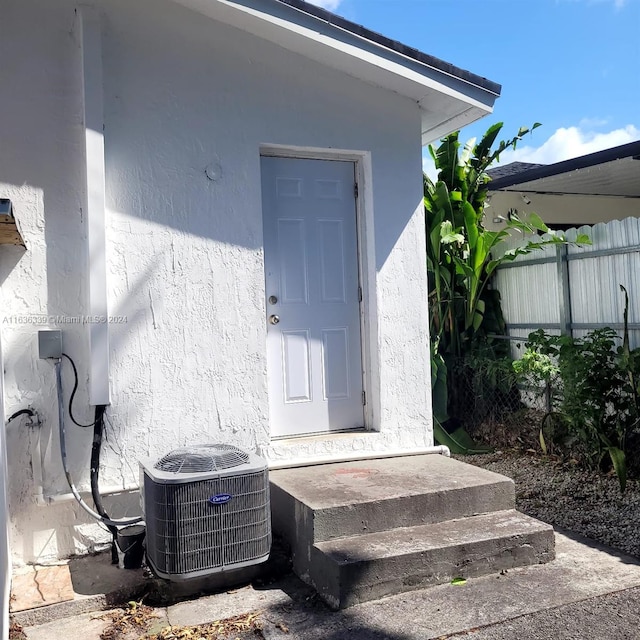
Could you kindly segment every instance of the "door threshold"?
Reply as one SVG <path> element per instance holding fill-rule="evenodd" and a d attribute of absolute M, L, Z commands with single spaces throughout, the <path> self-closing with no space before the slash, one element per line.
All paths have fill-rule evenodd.
<path fill-rule="evenodd" d="M 378 431 L 362 429 L 352 429 L 320 434 L 310 434 L 292 437 L 273 439 L 266 445 L 260 448 L 260 454 L 268 460 L 270 466 L 289 466 L 293 463 L 300 464 L 311 464 L 321 459 L 325 462 L 330 462 L 332 458 L 341 459 L 347 456 L 356 457 L 365 457 L 374 454 L 385 454 L 398 451 L 398 443 L 395 438 L 391 439 Z M 425 442 L 407 443 L 402 447 L 403 451 L 410 451 L 424 447 L 431 443 Z"/>
<path fill-rule="evenodd" d="M 288 440 L 294 441 L 298 443 L 303 440 L 315 441 L 320 440 L 325 440 L 334 436 L 341 437 L 353 435 L 360 435 L 370 433 L 375 433 L 361 426 L 360 428 L 346 429 L 317 433 L 311 433 L 295 435 L 273 436 L 270 441 L 281 443 Z"/>

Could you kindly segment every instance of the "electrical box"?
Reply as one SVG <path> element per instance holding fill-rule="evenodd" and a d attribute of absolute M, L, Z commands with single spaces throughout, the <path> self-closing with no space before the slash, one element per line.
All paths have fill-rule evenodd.
<path fill-rule="evenodd" d="M 55 358 L 57 359 L 62 357 L 62 331 L 58 330 L 40 330 L 38 333 L 39 358 L 44 359 L 51 358 Z"/>

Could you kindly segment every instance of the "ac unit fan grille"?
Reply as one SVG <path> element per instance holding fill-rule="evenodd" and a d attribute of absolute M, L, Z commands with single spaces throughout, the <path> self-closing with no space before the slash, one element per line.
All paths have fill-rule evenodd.
<path fill-rule="evenodd" d="M 232 445 L 222 444 L 212 444 L 173 450 L 167 454 L 154 465 L 155 469 L 171 473 L 182 474 L 219 471 L 236 467 L 247 463 L 249 456 L 246 452 Z"/>
<path fill-rule="evenodd" d="M 268 476 L 267 472 L 260 472 L 213 478 L 178 484 L 157 484 L 145 474 L 145 513 L 147 528 L 147 554 L 154 568 L 164 574 L 183 575 L 217 569 L 264 558 L 270 553 L 271 533 Z M 226 493 L 232 497 L 226 504 L 212 504 L 210 497 Z"/>

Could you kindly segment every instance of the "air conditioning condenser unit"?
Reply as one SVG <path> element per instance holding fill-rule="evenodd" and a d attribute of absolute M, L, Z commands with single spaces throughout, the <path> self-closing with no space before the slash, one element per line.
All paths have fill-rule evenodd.
<path fill-rule="evenodd" d="M 174 450 L 159 459 L 140 461 L 142 507 L 146 526 L 146 557 L 151 568 L 158 576 L 173 580 L 183 580 L 256 564 L 268 560 L 271 544 L 271 522 L 267 460 L 229 444 L 205 444 Z"/>

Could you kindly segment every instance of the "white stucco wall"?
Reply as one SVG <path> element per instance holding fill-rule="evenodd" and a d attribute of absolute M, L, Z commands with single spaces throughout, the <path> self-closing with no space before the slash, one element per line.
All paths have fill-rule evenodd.
<path fill-rule="evenodd" d="M 420 113 L 415 103 L 321 66 L 264 41 L 213 22 L 167 0 L 104 0 L 99 7 L 102 14 L 107 216 L 107 267 L 110 314 L 127 320 L 111 325 L 111 396 L 101 478 L 103 487 L 128 487 L 137 485 L 137 459 L 190 443 L 219 441 L 235 443 L 277 458 L 333 452 L 432 445 L 423 219 L 421 213 Z M 32 430 L 16 419 L 8 428 L 13 561 L 44 561 L 89 549 L 109 537 L 69 500 L 49 504 L 37 497 L 68 493 L 59 463 L 53 364 L 37 359 L 37 329 L 33 315 L 68 317 L 87 313 L 86 221 L 82 212 L 84 172 L 80 53 L 73 2 L 65 0 L 8 0 L 2 10 L 0 126 L 0 197 L 11 198 L 29 251 L 0 245 L 0 328 L 5 349 L 6 414 L 29 405 L 39 412 L 43 426 Z M 371 323 L 377 366 L 371 373 L 374 411 L 370 433 L 282 442 L 269 441 L 259 149 L 263 144 L 369 151 L 374 221 L 368 219 Z M 87 404 L 88 340 L 86 327 L 53 320 L 48 324 L 64 329 L 64 348 L 77 362 L 81 379 L 75 407 L 79 418 L 89 423 L 94 415 Z M 80 486 L 87 488 L 91 431 L 70 427 L 68 448 L 73 472 Z M 124 494 L 108 501 L 113 517 L 137 514 L 137 496 Z M 209 181 L 204 169 L 213 164 L 221 167 L 221 179 Z M 69 393 L 73 379 L 65 363 L 65 388 Z"/>

